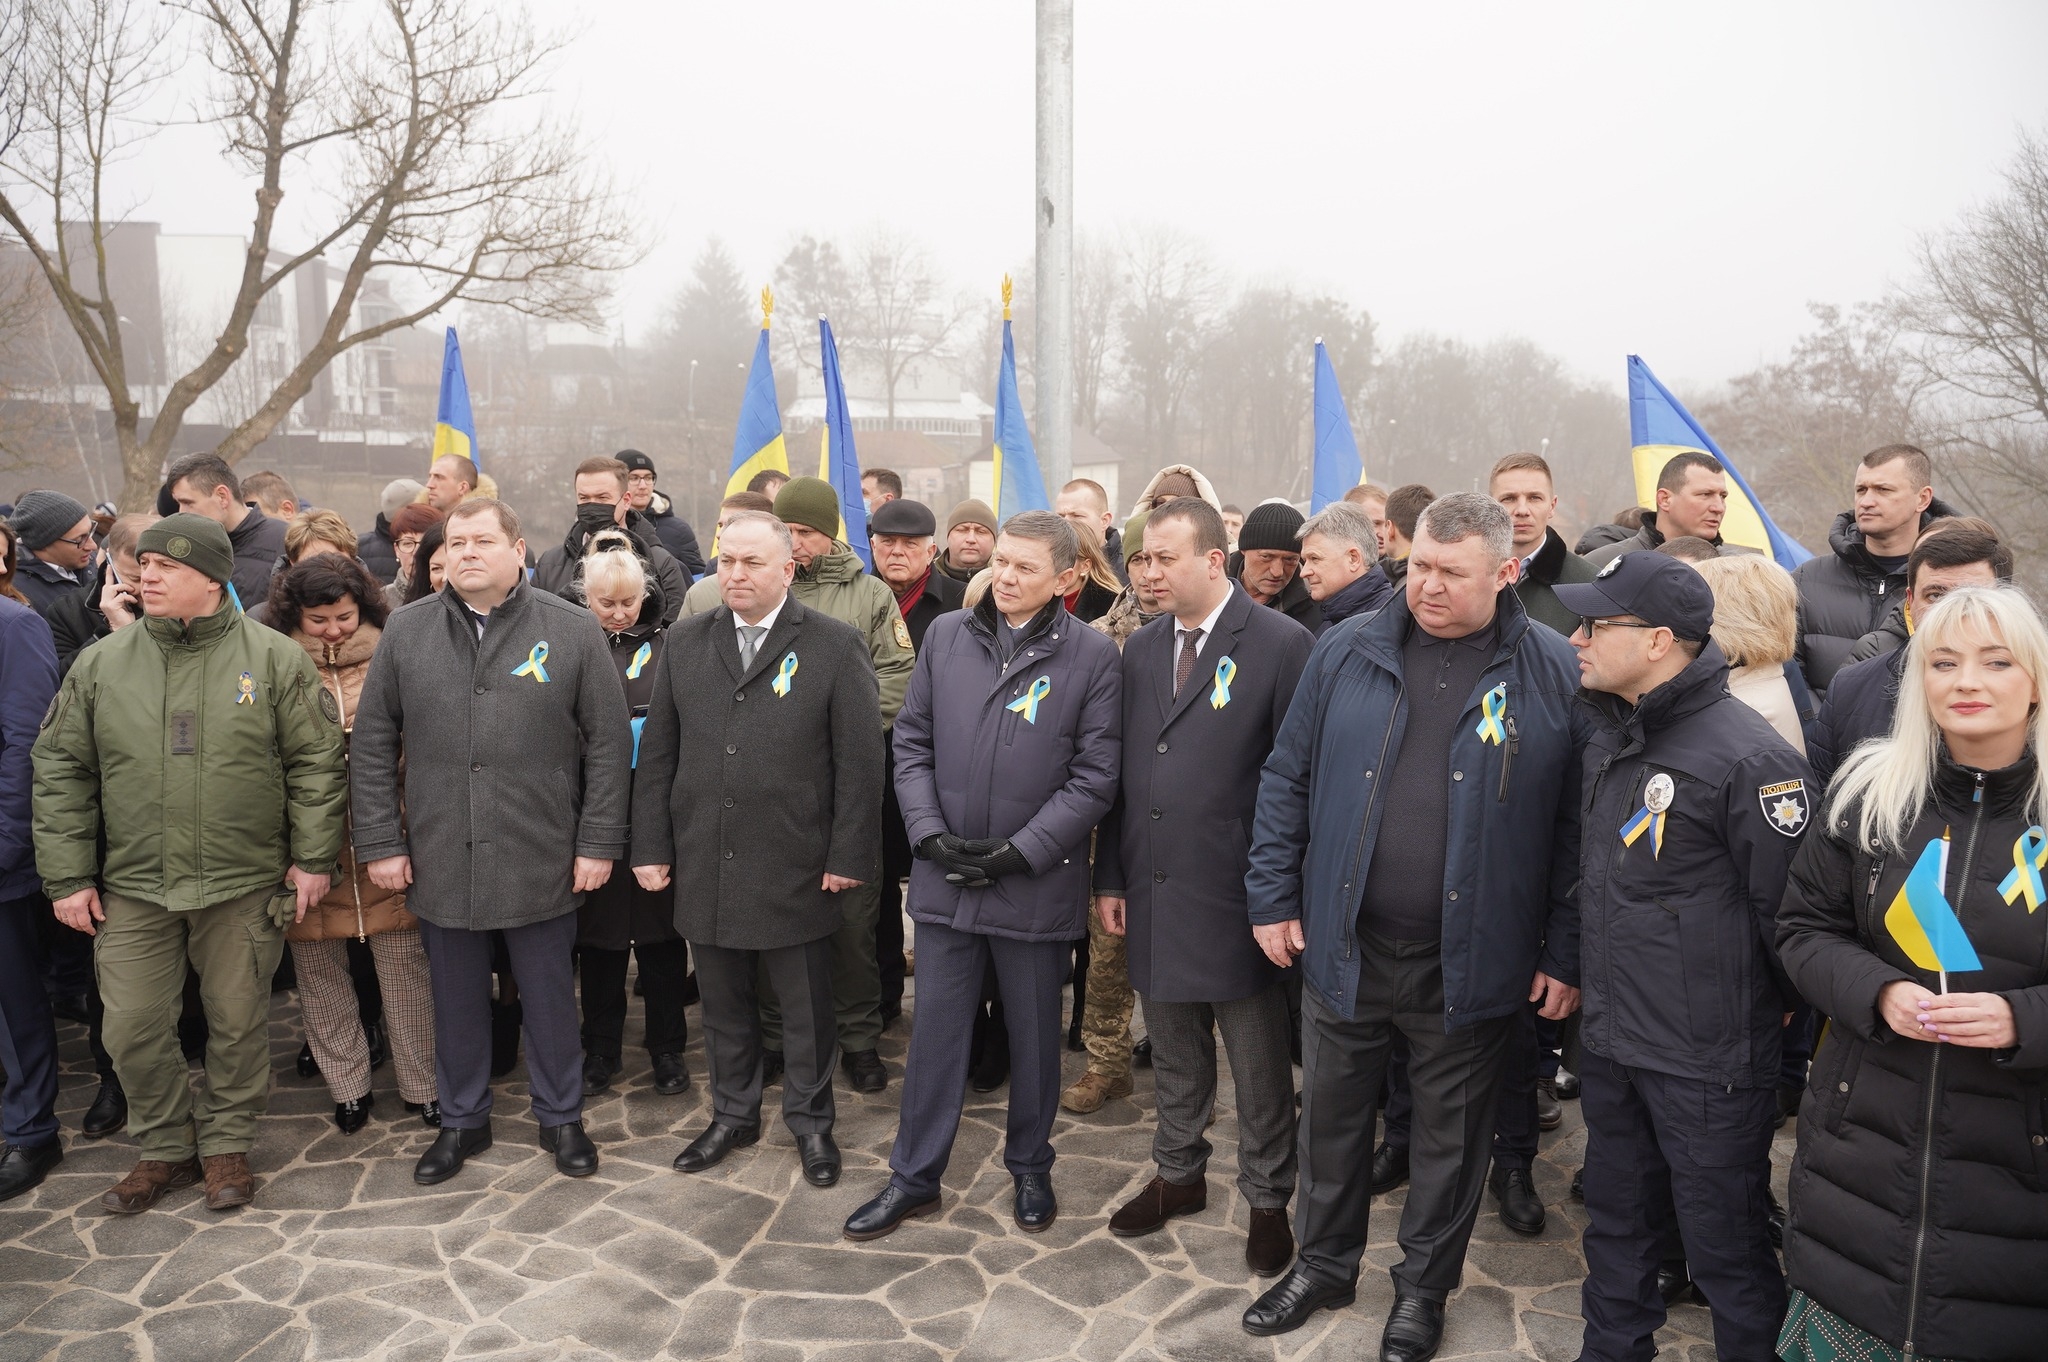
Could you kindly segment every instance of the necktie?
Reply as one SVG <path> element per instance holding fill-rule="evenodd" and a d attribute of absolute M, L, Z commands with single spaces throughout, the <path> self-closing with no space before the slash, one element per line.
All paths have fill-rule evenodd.
<path fill-rule="evenodd" d="M 1174 693 L 1177 697 L 1185 685 L 1195 666 L 1199 642 L 1204 631 L 1199 628 L 1182 632 L 1182 649 L 1177 662 L 1174 685 Z"/>
<path fill-rule="evenodd" d="M 740 652 L 743 670 L 750 668 L 756 656 L 763 637 L 767 631 L 764 626 L 750 626 L 742 624 L 738 627 L 741 638 Z"/>

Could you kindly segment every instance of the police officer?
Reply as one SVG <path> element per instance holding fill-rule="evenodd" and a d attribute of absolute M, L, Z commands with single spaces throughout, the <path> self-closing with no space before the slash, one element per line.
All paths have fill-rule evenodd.
<path fill-rule="evenodd" d="M 1717 1355 L 1731 1362 L 1770 1360 L 1786 1303 L 1785 1284 L 1768 1239 L 1766 1212 L 1781 1026 L 1795 999 L 1775 952 L 1775 915 L 1797 843 L 1813 815 L 1807 764 L 1761 717 L 1727 691 L 1727 659 L 1709 639 L 1714 599 L 1704 579 L 1686 563 L 1640 550 L 1614 559 L 1590 583 L 1556 585 L 1558 600 L 1581 621 L 1571 637 L 1590 702 L 1601 721 L 1585 749 L 1587 808 L 1582 853 L 1583 1110 L 1587 1126 L 1584 1315 L 1585 1362 L 1649 1360 L 1666 1313 L 1656 1285 L 1658 1247 L 1675 1220 L 1696 1287 L 1712 1311 Z"/>

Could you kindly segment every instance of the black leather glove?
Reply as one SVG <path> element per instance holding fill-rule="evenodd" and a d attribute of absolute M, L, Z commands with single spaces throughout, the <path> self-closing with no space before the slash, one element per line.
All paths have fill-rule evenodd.
<path fill-rule="evenodd" d="M 1025 856 L 1007 840 L 988 840 L 966 844 L 969 854 L 962 859 L 984 880 L 991 881 L 1013 875 L 1029 875 L 1030 867 Z"/>
<path fill-rule="evenodd" d="M 917 855 L 936 864 L 945 872 L 948 882 L 957 886 L 983 887 L 989 882 L 972 859 L 972 849 L 981 845 L 948 833 L 929 836 L 921 841 L 915 850 Z"/>

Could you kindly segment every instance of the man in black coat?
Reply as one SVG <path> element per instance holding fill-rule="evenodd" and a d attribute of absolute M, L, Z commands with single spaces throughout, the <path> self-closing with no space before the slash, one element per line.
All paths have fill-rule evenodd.
<path fill-rule="evenodd" d="M 709 569 L 703 557 L 694 531 L 687 521 L 676 513 L 671 499 L 656 489 L 657 474 L 650 457 L 635 448 L 618 451 L 616 458 L 628 469 L 627 500 L 631 509 L 648 520 L 663 547 L 674 557 L 692 581 L 705 576 Z"/>
<path fill-rule="evenodd" d="M 579 463 L 573 478 L 575 516 L 563 543 L 544 552 L 533 570 L 532 583 L 538 588 L 574 601 L 582 563 L 591 534 L 616 524 L 628 531 L 656 580 L 665 601 L 662 624 L 672 624 L 680 613 L 690 584 L 681 564 L 662 546 L 648 518 L 631 508 L 628 497 L 628 469 L 616 459 L 597 457 Z"/>
<path fill-rule="evenodd" d="M 408 477 L 388 482 L 381 492 L 379 511 L 371 528 L 357 537 L 357 556 L 378 580 L 388 585 L 397 580 L 399 565 L 390 519 L 401 509 L 416 500 L 424 489 L 421 483 Z"/>
<path fill-rule="evenodd" d="M 874 878 L 883 759 L 879 693 L 866 641 L 854 628 L 803 606 L 788 595 L 795 568 L 789 530 L 761 512 L 739 512 L 721 531 L 718 568 L 722 605 L 671 627 L 642 734 L 633 821 L 633 873 L 649 892 L 675 885 L 676 924 L 696 957 L 713 1102 L 712 1122 L 673 1162 L 679 1172 L 702 1172 L 761 1136 L 762 1046 L 757 977 L 765 971 L 781 1003 L 785 1041 L 784 1120 L 795 1137 L 806 1181 L 823 1188 L 837 1182 L 841 1157 L 831 1134 L 836 1109 L 831 1084 L 837 1033 L 831 992 L 832 938 L 843 920 L 838 895 Z"/>
<path fill-rule="evenodd" d="M 231 585 L 244 611 L 268 599 L 269 583 L 284 553 L 285 522 L 266 515 L 259 507 L 243 502 L 241 484 L 230 466 L 219 455 L 203 453 L 184 457 L 170 464 L 160 508 L 166 495 L 176 510 L 201 514 L 223 526 L 234 548 L 235 564 Z"/>
<path fill-rule="evenodd" d="M 1786 1307 L 1786 1286 L 1768 1238 L 1767 1212 L 1782 1028 L 1797 999 L 1777 957 L 1775 920 L 1794 852 L 1818 807 L 1805 761 L 1757 713 L 1727 692 L 1727 660 L 1709 639 L 1715 600 L 1701 575 L 1663 554 L 1631 553 L 1611 562 L 1593 582 L 1558 587 L 1559 603 L 1585 621 L 1571 639 L 1598 723 L 1584 753 L 1585 815 L 1579 892 L 1584 1010 L 1581 1100 L 1587 1127 L 1583 1358 L 1591 1362 L 1634 1362 L 1649 1355 L 1666 1314 L 1656 1276 L 1673 1209 L 1695 1286 L 1711 1310 L 1719 1357 L 1769 1360 Z"/>
<path fill-rule="evenodd" d="M 1230 561 L 1231 574 L 1255 603 L 1271 607 L 1318 634 L 1325 627 L 1323 615 L 1299 574 L 1302 514 L 1286 502 L 1268 502 L 1252 509 L 1239 533 L 1239 550 Z"/>
<path fill-rule="evenodd" d="M 1145 526 L 1145 583 L 1171 618 L 1138 630 L 1122 651 L 1122 758 L 1120 803 L 1102 825 L 1094 864 L 1095 908 L 1107 932 L 1126 937 L 1128 974 L 1143 1003 L 1156 1074 L 1157 1119 L 1152 1152 L 1159 1174 L 1110 1218 L 1112 1234 L 1134 1238 L 1206 1208 L 1209 1143 L 1203 1133 L 1218 1085 L 1214 1034 L 1220 1028 L 1237 1089 L 1239 1189 L 1251 1208 L 1246 1261 L 1257 1276 L 1277 1276 L 1294 1256 L 1286 1208 L 1295 1188 L 1296 1154 L 1288 1004 L 1279 969 L 1255 942 L 1248 915 L 1245 879 L 1259 777 L 1313 644 L 1313 634 L 1283 616 L 1254 605 L 1226 574 L 1226 532 L 1220 514 L 1199 498 L 1180 498 L 1152 510 Z"/>
<path fill-rule="evenodd" d="M 1797 657 L 1810 688 L 1817 694 L 1827 690 L 1839 670 L 1848 664 L 1857 641 L 1880 625 L 1906 585 L 1906 562 L 1920 536 L 1936 521 L 1956 513 L 1934 496 L 1929 455 L 1911 444 L 1891 444 L 1864 454 L 1855 471 L 1853 507 L 1837 515 L 1828 534 L 1831 552 L 1808 560 L 1794 569 L 1799 608 Z"/>
<path fill-rule="evenodd" d="M 898 496 L 877 505 L 869 520 L 869 537 L 876 575 L 892 588 L 915 650 L 921 649 L 926 631 L 937 617 L 963 608 L 965 585 L 937 569 L 936 516 L 928 505 Z M 912 871 L 914 860 L 894 786 L 894 760 L 891 746 L 884 788 L 883 843 L 883 874 L 876 931 L 876 946 L 881 986 L 880 1009 L 884 1027 L 900 1016 L 906 976 L 901 883 Z"/>

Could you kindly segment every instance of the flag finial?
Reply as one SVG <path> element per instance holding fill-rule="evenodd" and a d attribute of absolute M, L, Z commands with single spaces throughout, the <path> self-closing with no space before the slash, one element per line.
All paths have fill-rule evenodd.
<path fill-rule="evenodd" d="M 1005 273 L 1002 284 L 1003 320 L 1007 321 L 1011 320 L 1011 309 L 1013 293 L 1013 287 L 1011 277 Z"/>
<path fill-rule="evenodd" d="M 762 330 L 769 330 L 774 303 L 772 288 L 765 285 L 761 292 L 762 322 Z"/>

